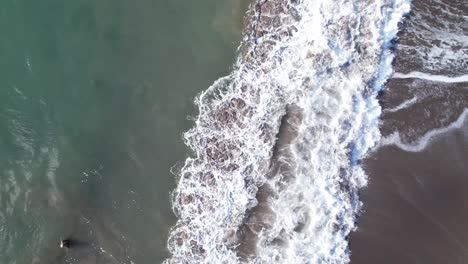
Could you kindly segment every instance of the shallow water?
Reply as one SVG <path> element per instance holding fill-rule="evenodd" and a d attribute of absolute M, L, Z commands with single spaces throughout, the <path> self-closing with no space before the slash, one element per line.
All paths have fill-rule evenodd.
<path fill-rule="evenodd" d="M 192 123 L 186 117 L 193 114 L 193 97 L 220 76 L 229 72 L 239 40 L 246 1 L 236 0 L 173 1 L 165 0 L 111 1 L 8 0 L 0 2 L 0 107 L 0 263 L 159 263 L 166 257 L 166 242 L 168 230 L 175 220 L 170 208 L 169 193 L 174 187 L 174 178 L 169 169 L 186 156 L 187 151 L 181 140 L 181 135 Z M 71 237 L 75 243 L 74 249 L 67 252 L 58 248 L 59 238 Z"/>
<path fill-rule="evenodd" d="M 468 230 L 466 226 L 467 209 L 468 149 L 468 84 L 467 80 L 468 46 L 467 9 L 466 1 L 426 0 L 413 0 L 411 11 L 403 24 L 395 47 L 394 74 L 380 99 L 383 109 L 381 120 L 381 130 L 383 137 L 378 148 L 373 151 L 363 163 L 369 175 L 369 186 L 361 192 L 363 203 L 363 213 L 359 220 L 357 231 L 350 236 L 351 264 L 390 263 L 468 263 Z"/>

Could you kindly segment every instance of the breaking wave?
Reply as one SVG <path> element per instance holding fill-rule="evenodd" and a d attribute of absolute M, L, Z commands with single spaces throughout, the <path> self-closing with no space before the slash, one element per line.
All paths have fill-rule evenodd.
<path fill-rule="evenodd" d="M 411 6 L 407 0 L 302 0 L 277 1 L 259 0 L 251 4 L 246 16 L 246 27 L 235 68 L 230 75 L 219 79 L 194 100 L 200 110 L 194 128 L 185 133 L 185 143 L 195 152 L 176 173 L 179 177 L 177 187 L 173 192 L 173 209 L 179 220 L 169 233 L 168 246 L 171 256 L 165 263 L 348 263 L 349 259 L 347 236 L 355 227 L 356 216 L 361 206 L 358 196 L 358 189 L 366 185 L 367 179 L 359 163 L 369 148 L 373 147 L 379 139 L 378 120 L 381 110 L 376 97 L 391 72 L 392 55 L 389 48 L 398 28 L 398 23 Z"/>

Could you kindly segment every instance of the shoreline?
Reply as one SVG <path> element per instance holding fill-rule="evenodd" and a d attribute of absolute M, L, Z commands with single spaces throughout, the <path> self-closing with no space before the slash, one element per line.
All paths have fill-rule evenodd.
<path fill-rule="evenodd" d="M 357 230 L 350 235 L 351 264 L 396 263 L 426 263 L 430 264 L 447 263 L 465 263 L 468 258 L 468 230 L 463 220 L 468 217 L 467 203 L 468 173 L 468 121 L 466 117 L 468 110 L 468 99 L 466 74 L 463 70 L 463 58 L 456 54 L 468 51 L 468 45 L 458 41 L 466 36 L 457 25 L 463 10 L 455 4 L 434 0 L 429 1 L 413 0 L 412 10 L 403 30 L 398 35 L 395 50 L 394 68 L 397 73 L 387 83 L 382 95 L 379 99 L 383 109 L 380 130 L 383 136 L 379 146 L 371 151 L 363 163 L 369 178 L 369 185 L 359 192 L 364 206 L 357 224 Z M 446 21 L 453 23 L 454 27 L 444 28 Z M 442 9 L 452 11 L 440 13 Z"/>

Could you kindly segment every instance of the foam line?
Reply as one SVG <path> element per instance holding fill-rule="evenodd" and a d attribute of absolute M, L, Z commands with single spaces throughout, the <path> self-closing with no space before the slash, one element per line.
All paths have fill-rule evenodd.
<path fill-rule="evenodd" d="M 379 145 L 381 147 L 390 145 L 394 145 L 403 150 L 407 152 L 420 152 L 427 148 L 435 138 L 448 132 L 452 130 L 462 128 L 468 115 L 468 108 L 465 108 L 464 112 L 459 116 L 457 120 L 446 127 L 438 128 L 434 129 L 430 131 L 425 134 L 420 138 L 413 143 L 407 144 L 409 143 L 403 143 L 400 136 L 398 132 L 393 133 L 390 135 L 382 139 Z"/>
<path fill-rule="evenodd" d="M 410 99 L 405 101 L 399 105 L 392 108 L 385 109 L 384 112 L 392 113 L 395 112 L 399 111 L 406 108 L 410 107 L 418 102 L 418 97 L 414 96 L 416 97 L 414 97 Z"/>
<path fill-rule="evenodd" d="M 466 75 L 457 76 L 453 77 L 441 75 L 434 75 L 426 73 L 414 71 L 406 74 L 402 73 L 394 73 L 392 78 L 401 79 L 406 79 L 411 78 L 420 79 L 437 82 L 450 83 L 455 83 L 468 82 L 468 74 Z"/>

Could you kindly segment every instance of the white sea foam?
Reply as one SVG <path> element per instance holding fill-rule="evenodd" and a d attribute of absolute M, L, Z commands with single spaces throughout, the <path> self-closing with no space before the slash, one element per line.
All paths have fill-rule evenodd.
<path fill-rule="evenodd" d="M 395 132 L 381 140 L 379 146 L 380 147 L 391 145 L 394 145 L 403 150 L 409 152 L 420 152 L 430 145 L 433 140 L 439 136 L 444 134 L 452 130 L 462 128 L 468 115 L 468 107 L 462 113 L 457 119 L 457 120 L 452 123 L 446 127 L 438 128 L 432 130 L 428 132 L 414 142 L 412 143 L 403 143 L 400 136 L 398 132 Z"/>
<path fill-rule="evenodd" d="M 185 134 L 185 142 L 194 152 L 194 157 L 188 159 L 178 173 L 179 183 L 173 193 L 173 208 L 179 220 L 170 233 L 168 247 L 172 257 L 166 263 L 237 263 L 243 261 L 254 263 L 347 263 L 349 259 L 347 236 L 355 227 L 355 218 L 361 206 L 358 196 L 358 189 L 366 184 L 367 179 L 358 162 L 379 139 L 378 118 L 381 112 L 376 96 L 391 73 L 392 53 L 387 49 L 397 32 L 397 23 L 410 6 L 407 0 L 352 1 L 348 0 L 301 0 L 295 1 L 259 1 L 251 7 L 251 32 L 246 33 L 235 70 L 228 76 L 218 80 L 197 98 L 199 113 L 195 127 Z M 276 139 L 284 116 L 291 105 L 300 109 L 300 119 L 294 124 L 297 134 L 289 145 L 284 146 L 293 158 L 277 157 L 281 162 L 287 162 L 293 176 L 289 178 L 281 170 L 272 175 L 272 156 L 281 139 Z M 257 191 L 260 186 L 269 186 L 268 217 L 259 217 L 253 226 L 245 222 L 248 213 L 257 209 Z M 249 242 L 254 253 L 240 258 L 237 246 L 243 244 L 242 225 L 255 234 L 255 240 Z"/>
<path fill-rule="evenodd" d="M 423 71 L 433 73 L 448 72 L 456 74 L 465 74 L 468 66 L 467 54 L 468 50 L 468 37 L 466 29 L 463 25 L 468 24 L 468 17 L 463 9 L 465 8 L 463 4 L 453 4 L 457 1 L 431 0 L 425 5 L 419 5 L 415 7 L 415 11 L 406 33 L 409 41 L 404 41 L 398 45 L 399 55 L 404 62 L 403 65 L 410 65 L 416 69 L 423 69 Z"/>
<path fill-rule="evenodd" d="M 418 98 L 419 97 L 415 96 L 414 97 L 401 103 L 401 104 L 396 106 L 392 108 L 385 109 L 384 112 L 392 113 L 395 112 L 399 111 L 403 109 L 409 108 L 410 107 L 418 102 Z"/>
<path fill-rule="evenodd" d="M 436 75 L 420 72 L 413 71 L 405 74 L 403 73 L 394 73 L 393 78 L 398 78 L 402 79 L 413 78 L 427 80 L 431 81 L 449 83 L 453 83 L 468 82 L 468 75 L 462 75 L 453 77 L 441 75 Z"/>

